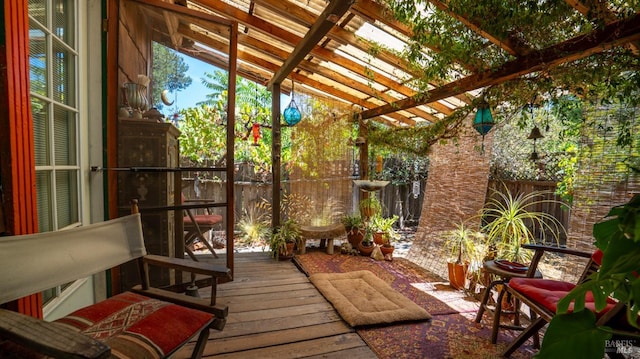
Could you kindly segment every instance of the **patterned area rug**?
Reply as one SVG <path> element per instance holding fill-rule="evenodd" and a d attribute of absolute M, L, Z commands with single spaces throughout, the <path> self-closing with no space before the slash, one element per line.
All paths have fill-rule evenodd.
<path fill-rule="evenodd" d="M 294 262 L 308 275 L 319 273 L 340 273 L 363 270 L 369 270 L 389 284 L 393 288 L 432 314 L 432 319 L 426 322 L 394 324 L 377 327 L 356 328 L 357 332 L 380 358 L 497 358 L 507 345 L 519 332 L 500 329 L 497 345 L 491 344 L 491 318 L 485 315 L 481 323 L 475 323 L 473 319 L 477 310 L 477 300 L 454 298 L 453 293 L 459 293 L 442 284 L 443 280 L 422 268 L 403 258 L 397 258 L 392 261 L 376 261 L 368 257 L 338 254 L 330 255 L 320 251 L 311 251 L 303 255 L 295 255 Z M 534 352 L 530 342 L 526 342 L 510 358 L 530 358 Z"/>

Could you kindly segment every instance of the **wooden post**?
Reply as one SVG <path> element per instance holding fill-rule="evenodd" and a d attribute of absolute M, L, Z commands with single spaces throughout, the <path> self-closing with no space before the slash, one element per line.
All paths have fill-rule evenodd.
<path fill-rule="evenodd" d="M 280 83 L 274 83 L 272 89 L 272 180 L 273 184 L 272 191 L 272 228 L 275 228 L 280 225 L 280 203 L 281 181 L 281 137 L 280 114 L 280 109 L 281 103 L 280 99 L 281 85 Z"/>

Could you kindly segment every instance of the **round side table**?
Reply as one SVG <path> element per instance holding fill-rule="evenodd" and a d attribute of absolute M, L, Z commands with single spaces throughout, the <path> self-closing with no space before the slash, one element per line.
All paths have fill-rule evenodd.
<path fill-rule="evenodd" d="M 476 324 L 480 322 L 485 311 L 487 310 L 494 313 L 494 321 L 500 322 L 500 319 L 492 306 L 488 305 L 492 290 L 498 285 L 506 284 L 512 278 L 516 277 L 523 278 L 527 277 L 527 271 L 521 271 L 511 270 L 501 267 L 492 260 L 483 262 L 483 268 L 485 272 L 489 274 L 494 278 L 486 288 L 475 320 Z M 519 303 L 517 302 L 514 311 L 502 311 L 503 314 L 514 314 L 514 325 L 506 325 L 498 324 L 498 326 L 494 325 L 495 330 L 493 330 L 491 340 L 494 345 L 497 341 L 497 328 L 502 327 L 511 329 L 522 330 L 519 321 L 519 313 L 518 309 Z M 539 278 L 543 277 L 541 272 L 536 270 L 534 277 Z M 500 293 L 497 300 L 501 300 L 504 294 Z"/>

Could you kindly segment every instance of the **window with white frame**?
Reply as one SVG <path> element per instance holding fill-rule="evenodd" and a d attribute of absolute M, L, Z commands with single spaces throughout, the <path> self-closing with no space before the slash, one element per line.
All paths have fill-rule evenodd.
<path fill-rule="evenodd" d="M 79 121 L 78 66 L 79 58 L 77 30 L 78 22 L 77 0 L 29 0 L 29 38 L 31 99 L 34 131 L 38 222 L 40 232 L 58 230 L 66 227 L 78 225 L 81 219 L 80 208 L 80 176 Z M 43 300 L 45 303 L 60 294 L 64 286 L 45 291 Z"/>

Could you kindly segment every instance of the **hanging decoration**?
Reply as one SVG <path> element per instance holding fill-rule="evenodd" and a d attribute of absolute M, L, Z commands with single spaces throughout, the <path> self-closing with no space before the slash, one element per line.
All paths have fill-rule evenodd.
<path fill-rule="evenodd" d="M 258 146 L 258 141 L 261 136 L 260 129 L 261 124 L 255 123 L 252 126 L 252 131 L 253 141 L 252 145 L 254 146 Z"/>
<path fill-rule="evenodd" d="M 295 85 L 292 79 L 292 84 L 291 101 L 287 107 L 284 111 L 283 116 L 284 114 L 284 119 L 288 126 L 293 126 L 300 122 L 301 118 L 301 113 L 298 108 L 297 104 L 295 103 L 294 96 L 294 87 Z"/>
<path fill-rule="evenodd" d="M 537 139 L 544 138 L 544 137 L 541 132 L 537 126 L 533 126 L 535 127 L 531 130 L 531 132 L 527 138 L 533 140 L 533 151 L 531 154 L 529 159 L 532 161 L 535 161 L 539 159 L 539 156 L 536 149 L 536 145 Z"/>
<path fill-rule="evenodd" d="M 482 136 L 482 145 L 481 152 L 484 153 L 484 138 L 486 134 L 490 131 L 494 124 L 494 123 L 490 108 L 486 101 L 482 101 L 479 106 L 474 119 L 473 124 L 474 129 Z"/>

